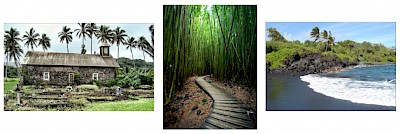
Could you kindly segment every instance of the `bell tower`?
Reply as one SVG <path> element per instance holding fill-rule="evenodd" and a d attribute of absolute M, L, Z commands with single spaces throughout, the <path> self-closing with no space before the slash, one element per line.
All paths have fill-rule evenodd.
<path fill-rule="evenodd" d="M 110 46 L 110 45 L 106 43 L 101 43 L 100 48 L 100 55 L 103 56 L 110 56 L 110 52 L 109 54 L 110 48 L 109 50 Z"/>

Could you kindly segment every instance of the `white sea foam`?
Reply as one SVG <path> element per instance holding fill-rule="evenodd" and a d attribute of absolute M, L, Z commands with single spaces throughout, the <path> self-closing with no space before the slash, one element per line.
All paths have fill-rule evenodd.
<path fill-rule="evenodd" d="M 321 93 L 328 96 L 340 99 L 347 100 L 357 103 L 372 104 L 388 106 L 395 106 L 395 83 L 393 83 L 393 80 L 389 81 L 361 81 L 349 78 L 340 78 L 326 77 L 314 74 L 308 74 L 310 75 L 300 76 L 301 80 L 309 83 L 309 87 L 313 89 L 316 92 Z"/>

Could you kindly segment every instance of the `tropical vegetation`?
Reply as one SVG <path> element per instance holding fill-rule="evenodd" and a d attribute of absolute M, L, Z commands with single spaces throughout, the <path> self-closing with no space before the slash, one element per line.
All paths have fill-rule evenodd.
<path fill-rule="evenodd" d="M 164 66 L 164 103 L 170 102 L 177 92 L 183 89 L 184 81 L 191 76 L 212 74 L 214 78 L 220 80 L 231 81 L 238 84 L 248 86 L 255 90 L 256 85 L 257 69 L 256 65 L 257 29 L 257 8 L 254 6 L 225 6 L 219 5 L 215 6 L 199 5 L 189 5 L 177 6 L 164 6 L 164 20 L 163 24 L 164 58 L 163 62 Z"/>
<path fill-rule="evenodd" d="M 269 35 L 270 41 L 266 41 L 266 58 L 267 66 L 271 69 L 277 68 L 282 65 L 282 62 L 292 55 L 296 53 L 296 52 L 300 54 L 307 51 L 313 53 L 321 53 L 327 55 L 332 54 L 337 56 L 341 59 L 345 61 L 366 62 L 396 62 L 396 52 L 395 47 L 389 48 L 380 43 L 372 43 L 367 41 L 359 42 L 354 41 L 350 40 L 339 41 L 335 41 L 335 37 L 332 35 L 330 31 L 324 30 L 321 32 L 318 27 L 314 27 L 310 32 L 310 36 L 314 40 L 305 40 L 303 43 L 297 40 L 293 41 L 288 41 L 282 37 L 278 31 L 274 28 L 268 28 L 267 30 Z"/>
<path fill-rule="evenodd" d="M 55 90 L 65 92 L 70 92 L 63 88 L 57 88 L 51 87 L 46 84 L 42 83 L 38 85 L 31 85 L 28 80 L 29 78 L 26 68 L 21 68 L 19 63 L 24 53 L 20 43 L 24 43 L 28 51 L 34 51 L 34 48 L 41 46 L 45 52 L 52 46 L 50 37 L 45 33 L 40 34 L 32 27 L 21 36 L 19 31 L 12 27 L 6 30 L 4 36 L 4 52 L 6 61 L 15 63 L 15 66 L 11 66 L 10 63 L 6 63 L 4 67 L 5 80 L 4 91 L 7 97 L 10 97 L 9 102 L 5 101 L 5 110 L 19 110 L 28 111 L 32 110 L 39 111 L 44 110 L 49 111 L 53 110 L 62 111 L 68 110 L 107 111 L 150 111 L 154 109 L 154 90 L 152 90 L 154 85 L 154 64 L 141 59 L 135 59 L 132 50 L 136 48 L 143 51 L 143 57 L 146 52 L 154 61 L 154 26 L 152 25 L 148 28 L 151 35 L 151 43 L 143 36 L 136 38 L 132 36 L 128 36 L 125 30 L 119 27 L 112 31 L 109 26 L 103 25 L 97 27 L 95 23 L 78 23 L 79 28 L 74 30 L 64 25 L 58 34 L 59 42 L 67 44 L 67 53 L 69 53 L 69 46 L 73 40 L 73 34 L 75 33 L 77 38 L 82 39 L 82 47 L 81 54 L 86 54 L 86 50 L 84 42 L 88 36 L 91 40 L 91 50 L 90 54 L 94 54 L 92 48 L 93 38 L 97 38 L 99 42 L 108 43 L 112 45 L 117 45 L 118 49 L 118 55 L 116 59 L 121 68 L 116 68 L 115 73 L 117 74 L 116 78 L 104 83 L 94 80 L 84 84 L 80 78 L 81 73 L 78 70 L 73 73 L 77 89 L 84 91 L 88 91 L 94 94 L 104 94 L 105 91 L 114 92 L 115 86 L 125 88 L 130 94 L 118 97 L 104 97 L 101 95 L 95 97 L 78 95 L 67 97 L 68 101 L 67 107 L 59 101 L 55 102 L 51 95 L 45 96 L 50 99 L 26 99 L 23 104 L 30 106 L 16 105 L 16 94 L 15 90 L 18 83 L 24 84 L 20 87 L 24 90 L 17 92 L 24 94 L 39 94 L 43 91 L 35 89 L 42 88 L 51 91 Z M 126 45 L 132 56 L 132 59 L 123 57 L 119 57 L 119 45 Z M 92 99 L 106 100 L 104 101 L 94 102 L 90 101 Z M 51 105 L 56 103 L 61 103 L 56 108 Z M 65 99 L 65 96 L 53 98 L 56 99 Z M 46 105 L 46 107 L 39 107 L 42 105 Z M 112 100 L 114 102 L 104 102 Z"/>

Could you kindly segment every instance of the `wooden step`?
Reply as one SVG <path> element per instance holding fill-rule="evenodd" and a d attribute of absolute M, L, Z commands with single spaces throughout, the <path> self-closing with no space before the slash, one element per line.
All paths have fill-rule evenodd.
<path fill-rule="evenodd" d="M 217 88 L 216 88 L 209 83 L 204 80 L 204 76 L 196 79 L 196 82 L 206 93 L 210 95 L 213 100 L 213 106 L 212 111 L 208 117 L 207 117 L 205 122 L 202 124 L 201 128 L 213 129 L 217 129 L 221 128 L 225 129 L 248 128 L 255 128 L 250 118 L 247 114 L 247 110 L 242 107 L 242 103 L 235 98 L 232 97 L 227 94 L 221 90 Z"/>
<path fill-rule="evenodd" d="M 233 104 L 219 103 L 214 103 L 214 106 L 220 106 L 234 108 L 242 108 L 244 107 L 240 104 Z"/>
<path fill-rule="evenodd" d="M 206 122 L 213 125 L 217 126 L 224 129 L 231 129 L 242 128 L 244 127 L 236 125 L 226 122 L 213 118 L 207 118 Z"/>
<path fill-rule="evenodd" d="M 236 118 L 231 118 L 233 117 L 218 114 L 214 113 L 211 113 L 210 116 L 211 117 L 222 121 L 229 122 L 229 123 L 237 125 L 242 126 L 245 128 L 254 128 L 252 124 L 253 123 L 249 121 Z"/>
<path fill-rule="evenodd" d="M 250 117 L 246 114 L 231 112 L 217 109 L 213 109 L 212 112 L 213 113 L 217 113 L 217 114 L 229 116 L 235 118 L 246 120 L 251 121 Z"/>
<path fill-rule="evenodd" d="M 214 100 L 214 103 L 218 103 L 229 104 L 241 104 L 241 102 L 237 101 L 238 100 L 234 101 L 220 100 Z"/>
<path fill-rule="evenodd" d="M 212 96 L 212 99 L 215 101 L 236 101 L 236 99 L 235 98 L 227 97 L 217 96 L 219 97 Z"/>
<path fill-rule="evenodd" d="M 219 129 L 219 128 L 213 125 L 206 122 L 204 122 L 202 126 L 201 127 L 201 128 L 208 129 Z"/>
<path fill-rule="evenodd" d="M 238 100 L 234 98 L 227 95 L 210 95 L 214 98 L 225 98 L 233 100 Z"/>
<path fill-rule="evenodd" d="M 238 113 L 241 113 L 246 114 L 247 112 L 248 111 L 242 108 L 235 108 L 227 107 L 219 106 L 215 106 L 212 108 L 217 109 L 227 111 Z"/>

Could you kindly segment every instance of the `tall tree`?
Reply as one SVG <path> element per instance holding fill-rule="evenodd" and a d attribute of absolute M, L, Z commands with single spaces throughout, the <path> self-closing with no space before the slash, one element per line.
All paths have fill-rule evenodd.
<path fill-rule="evenodd" d="M 22 41 L 23 40 L 19 37 L 20 35 L 19 31 L 16 30 L 18 29 L 12 28 L 9 29 L 11 30 L 5 31 L 4 39 L 5 45 L 4 43 L 5 56 L 7 59 L 7 61 L 13 60 L 15 64 L 17 69 L 18 77 L 21 78 L 21 76 L 18 65 L 19 60 L 23 53 L 24 53 L 19 42 L 20 41 Z M 8 76 L 6 75 L 5 75 L 6 77 Z"/>
<path fill-rule="evenodd" d="M 108 43 L 112 43 L 113 38 L 113 34 L 111 28 L 110 30 L 109 26 L 103 25 L 101 25 L 97 33 L 96 32 L 96 36 L 99 40 L 99 42 L 105 43 L 110 42 Z"/>
<path fill-rule="evenodd" d="M 138 45 L 137 47 L 143 51 L 143 56 L 145 61 L 145 52 L 148 53 L 147 50 L 148 52 L 148 46 L 150 46 L 150 44 L 146 39 L 144 36 L 142 36 L 139 38 Z"/>
<path fill-rule="evenodd" d="M 70 28 L 69 28 L 66 26 L 65 25 L 62 29 L 62 31 L 58 33 L 58 37 L 60 38 L 60 42 L 63 43 L 64 39 L 67 45 L 67 51 L 69 54 L 69 50 L 68 45 L 71 41 L 72 43 L 72 33 L 73 33 Z"/>
<path fill-rule="evenodd" d="M 38 40 L 39 35 L 40 36 L 37 32 L 36 34 L 35 31 L 33 28 L 33 27 L 28 31 L 30 32 L 26 31 L 26 33 L 23 37 L 24 41 L 25 39 L 25 44 L 29 50 L 29 46 L 31 47 L 32 51 L 34 51 L 34 47 L 37 47 L 37 44 L 36 44 Z"/>
<path fill-rule="evenodd" d="M 149 28 L 149 30 L 151 34 L 152 42 L 153 47 L 154 45 L 154 25 L 151 25 Z"/>
<path fill-rule="evenodd" d="M 82 47 L 81 54 L 85 54 L 86 53 L 85 44 L 84 46 L 84 41 L 86 36 L 90 36 L 89 32 L 87 30 L 87 23 L 79 23 L 77 24 L 81 27 L 78 29 L 73 30 L 76 32 L 77 32 L 76 35 L 77 37 L 82 38 Z"/>
<path fill-rule="evenodd" d="M 89 34 L 89 36 L 91 40 L 91 54 L 93 54 L 92 49 L 92 43 L 93 35 L 95 35 L 98 29 L 98 28 L 95 23 L 89 23 L 87 26 L 87 31 Z"/>
<path fill-rule="evenodd" d="M 132 59 L 134 67 L 135 67 L 135 61 L 133 56 L 133 52 L 132 49 L 137 47 L 138 42 L 136 41 L 134 37 L 128 37 L 128 39 L 125 44 L 126 45 L 127 45 L 126 49 L 130 49 L 131 55 L 132 55 Z"/>
<path fill-rule="evenodd" d="M 335 44 L 335 37 L 332 36 L 331 31 L 329 31 L 328 41 L 328 45 L 330 45 L 331 46 L 331 51 L 333 47 L 332 46 L 336 45 Z"/>
<path fill-rule="evenodd" d="M 125 34 L 127 32 L 119 27 L 118 27 L 112 32 L 114 32 L 113 43 L 117 43 L 116 44 L 118 48 L 118 51 L 117 58 L 119 58 L 119 46 L 120 44 L 124 44 L 126 40 L 126 39 L 124 38 L 128 36 Z"/>
<path fill-rule="evenodd" d="M 150 34 L 151 32 L 152 43 L 149 45 L 148 45 L 146 53 L 148 53 L 153 60 L 154 63 L 154 25 L 151 25 L 149 28 Z"/>
<path fill-rule="evenodd" d="M 310 34 L 312 38 L 315 38 L 314 42 L 315 42 L 320 39 L 320 31 L 318 27 L 314 27 L 311 32 L 311 34 Z"/>
<path fill-rule="evenodd" d="M 288 41 L 280 34 L 281 33 L 277 31 L 276 28 L 273 28 L 271 27 L 266 30 L 270 33 L 269 34 L 268 36 L 271 40 L 271 41 L 286 42 Z"/>
<path fill-rule="evenodd" d="M 40 39 L 39 37 L 39 43 L 38 44 L 40 47 L 41 45 L 44 51 L 49 50 L 47 49 L 51 47 L 51 42 L 50 44 L 51 39 L 44 33 L 43 32 Z"/>
<path fill-rule="evenodd" d="M 323 38 L 325 42 L 326 50 L 327 52 L 327 48 L 329 44 L 328 45 L 329 36 L 328 32 L 325 30 L 323 30 L 322 34 L 322 38 Z"/>

